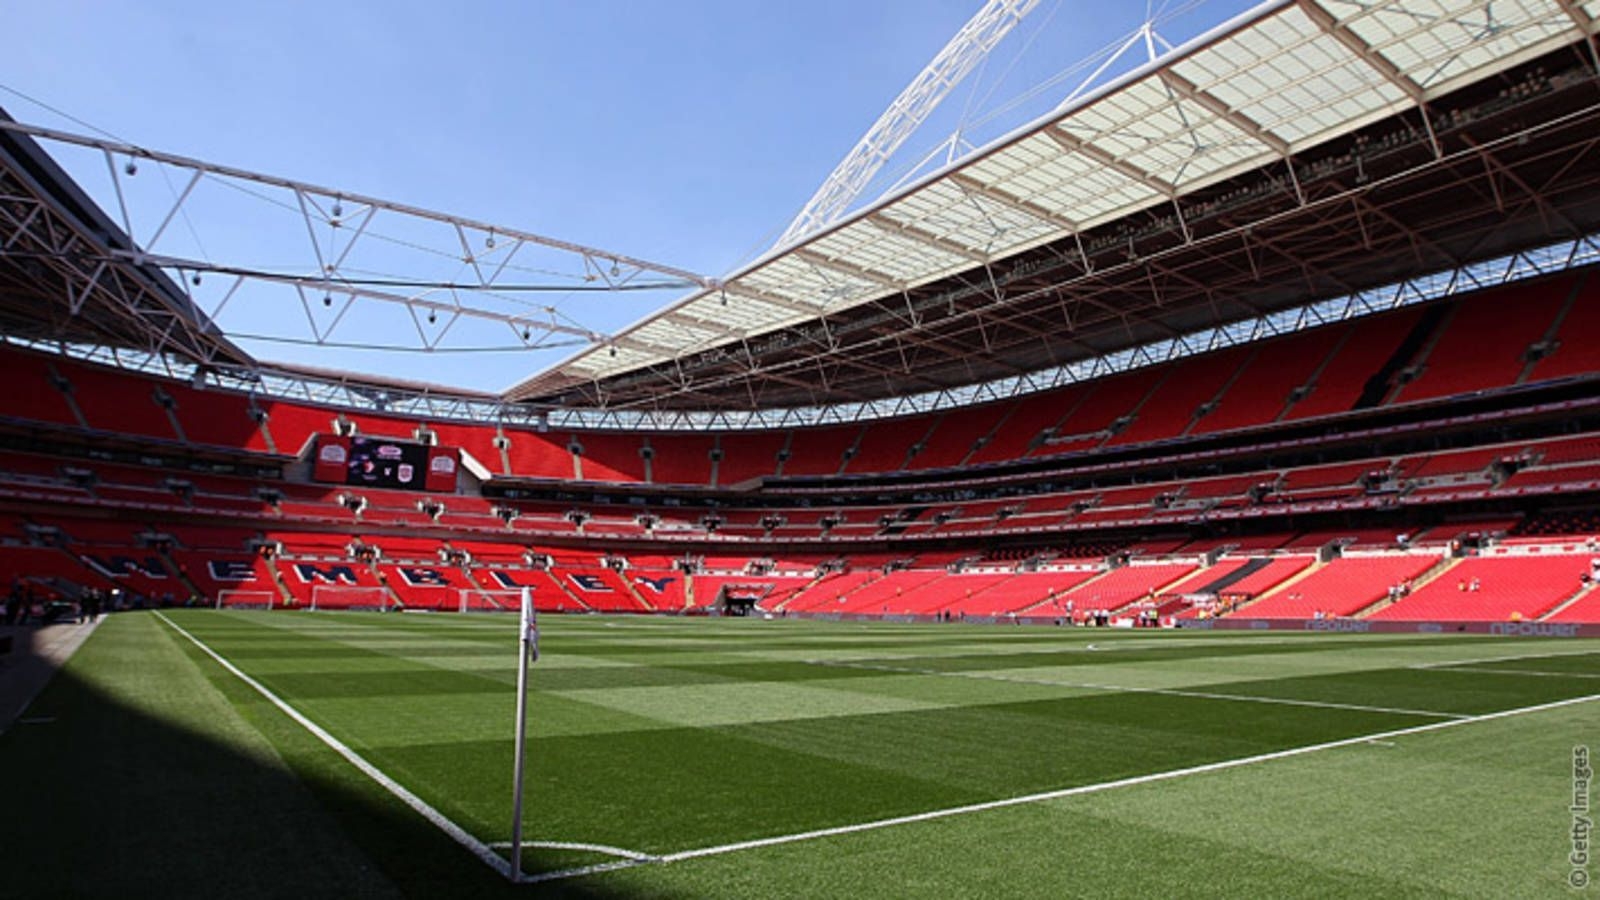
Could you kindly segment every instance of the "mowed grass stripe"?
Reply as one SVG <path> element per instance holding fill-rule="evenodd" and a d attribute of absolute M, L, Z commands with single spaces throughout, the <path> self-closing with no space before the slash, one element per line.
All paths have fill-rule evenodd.
<path fill-rule="evenodd" d="M 757 896 L 847 896 L 877 892 L 909 897 L 1022 896 L 1165 896 L 1329 898 L 1475 896 L 1488 897 L 1570 897 L 1562 796 L 1569 792 L 1571 743 L 1600 726 L 1600 703 L 1584 703 L 1390 739 L 1380 746 L 1365 742 L 1247 766 L 862 831 L 684 859 L 671 865 L 639 867 L 573 882 L 572 888 L 630 896 L 737 898 Z M 1493 822 L 1493 838 L 1486 840 L 1484 823 Z"/>
<path fill-rule="evenodd" d="M 536 689 L 545 674 L 559 675 L 533 699 L 530 838 L 631 847 L 654 854 L 830 827 L 1218 762 L 1427 722 L 1373 711 L 1235 704 L 1175 696 L 1118 694 L 1000 684 L 997 691 L 952 693 L 945 675 L 926 677 L 870 671 L 807 677 L 785 650 L 756 651 L 753 642 L 707 639 L 738 626 L 700 620 L 653 624 L 649 652 L 618 652 L 614 639 L 637 640 L 631 629 L 600 629 L 592 618 L 545 618 L 546 659 L 533 669 Z M 333 689 L 343 676 L 315 671 L 326 659 L 293 656 L 309 668 L 263 675 L 307 692 L 295 702 L 476 834 L 502 838 L 508 813 L 511 688 L 508 671 L 479 673 L 484 691 L 371 694 L 369 677 L 354 679 L 348 693 Z M 353 655 L 374 658 L 361 641 L 381 642 L 385 658 L 416 661 L 418 679 L 439 671 L 425 638 L 440 621 L 440 640 L 454 643 L 462 630 L 485 631 L 483 656 L 442 659 L 502 659 L 515 634 L 502 620 L 447 627 L 443 619 L 417 616 L 198 613 L 222 619 L 231 640 L 247 645 L 251 628 L 277 642 L 300 627 L 315 628 L 311 641 L 349 642 Z M 1199 666 L 1231 658 L 1319 660 L 1386 654 L 1403 666 L 1461 644 L 1492 646 L 1452 637 L 1416 640 L 1197 638 L 1185 635 L 1165 654 L 1143 645 L 1125 661 L 1128 672 L 1159 667 L 1200 682 L 1213 675 Z M 1048 653 L 1007 654 L 1007 665 L 1039 660 L 1048 672 L 1064 657 L 1106 666 L 1124 654 L 1082 650 L 1084 632 L 1033 631 L 1032 646 L 1054 633 L 1068 647 Z M 968 664 L 976 630 L 922 626 L 918 659 L 935 658 L 941 640 L 963 651 L 952 671 L 1006 672 Z M 852 639 L 855 654 L 899 659 L 907 629 L 895 628 L 873 646 Z M 827 636 L 846 626 L 835 623 L 784 623 L 767 638 Z M 1509 685 L 1494 699 L 1506 709 L 1534 691 Z M 1354 687 L 1327 681 L 1314 690 L 1349 699 Z M 1237 684 L 1239 692 L 1272 691 L 1270 679 Z M 627 672 L 583 686 L 583 674 Z M 1310 681 L 1280 689 L 1291 696 L 1312 689 Z M 573 668 L 575 660 L 606 660 L 600 668 Z M 1420 674 L 1398 669 L 1379 678 Z M 1249 715 L 1232 708 L 1262 706 Z"/>
<path fill-rule="evenodd" d="M 1009 683 L 1074 688 L 1098 692 L 1149 694 L 1231 702 L 1248 702 L 1329 709 L 1351 710 L 1437 718 L 1465 718 L 1464 715 L 1428 710 L 1381 706 L 1340 701 L 1314 700 L 1283 696 L 1261 696 L 1240 691 L 1220 692 L 1132 686 L 1089 682 L 1064 681 L 1037 676 L 1018 675 L 987 671 L 981 672 L 964 671 L 952 672 L 896 666 L 816 661 L 816 666 L 839 667 L 898 673 L 982 679 Z"/>
<path fill-rule="evenodd" d="M 214 661 L 264 697 L 275 707 L 317 738 L 365 775 L 494 870 L 505 872 L 512 869 L 501 857 L 475 836 L 441 814 L 406 786 L 386 774 L 259 683 L 158 610 L 155 615 L 170 628 L 192 643 Z"/>

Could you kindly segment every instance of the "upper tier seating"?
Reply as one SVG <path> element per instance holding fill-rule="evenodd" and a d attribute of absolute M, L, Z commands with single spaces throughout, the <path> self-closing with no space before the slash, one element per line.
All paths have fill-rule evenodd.
<path fill-rule="evenodd" d="M 1236 347 L 1189 359 L 1174 366 L 1155 391 L 1142 405 L 1130 425 L 1109 440 L 1106 446 L 1142 443 L 1175 437 L 1188 433 L 1201 409 L 1213 403 L 1255 353 L 1255 347 Z"/>
<path fill-rule="evenodd" d="M 1155 408 L 1146 410 L 1146 403 L 1156 389 L 1168 378 L 1169 372 L 1161 367 L 1148 367 L 1094 381 L 1088 387 L 1088 393 L 1056 427 L 1054 436 L 1029 455 L 1044 456 L 1091 449 L 1121 437 L 1121 432 L 1112 436 L 1113 426 L 1123 427 L 1131 417 L 1132 424 L 1138 424 L 1140 414 L 1165 422 L 1165 417 Z"/>
<path fill-rule="evenodd" d="M 981 406 L 879 422 L 770 432 L 647 435 L 615 432 L 543 432 L 519 426 L 429 424 L 439 444 L 464 448 L 491 475 L 615 482 L 729 486 L 776 475 L 813 477 L 932 470 L 1124 447 L 1349 412 L 1355 407 L 1415 401 L 1600 371 L 1600 350 L 1590 350 L 1600 275 L 1581 272 L 1497 288 L 1317 329 Z M 328 409 L 123 372 L 8 347 L 3 351 L 17 384 L 2 414 L 15 419 L 112 431 L 132 436 L 292 456 L 300 454 L 314 435 L 333 433 L 340 418 L 358 433 L 415 440 L 424 423 L 404 416 Z"/>
<path fill-rule="evenodd" d="M 1591 270 L 1578 275 L 1579 283 L 1575 289 L 1554 336 L 1555 345 L 1552 352 L 1535 363 L 1529 376 L 1529 381 L 1538 381 L 1593 373 L 1600 370 L 1600 343 L 1595 337 L 1600 331 L 1600 278 Z"/>
<path fill-rule="evenodd" d="M 1276 339 L 1261 345 L 1218 400 L 1215 408 L 1196 422 L 1191 434 L 1202 435 L 1277 422 L 1290 406 L 1290 396 L 1294 389 L 1306 383 L 1328 357 L 1343 337 L 1344 328 L 1319 329 Z"/>
<path fill-rule="evenodd" d="M 1422 319 L 1422 311 L 1414 307 L 1396 311 L 1380 317 L 1365 319 L 1341 327 L 1343 333 L 1332 354 L 1321 363 L 1322 368 L 1306 386 L 1309 390 L 1304 397 L 1293 404 L 1284 417 L 1285 421 L 1301 420 L 1351 411 L 1361 398 L 1368 384 L 1398 350 L 1410 331 Z"/>
<path fill-rule="evenodd" d="M 57 367 L 70 384 L 72 400 L 83 414 L 84 420 L 90 428 L 126 435 L 172 441 L 179 439 L 167 410 L 157 402 L 154 383 L 145 379 L 131 379 L 118 370 L 86 365 L 62 366 Z"/>
<path fill-rule="evenodd" d="M 248 398 L 234 392 L 215 390 L 197 390 L 185 384 L 170 381 L 160 388 L 172 398 L 172 411 L 182 431 L 183 438 L 189 443 L 267 452 L 266 436 L 252 414 Z"/>
<path fill-rule="evenodd" d="M 1542 338 L 1572 291 L 1571 276 L 1535 284 L 1517 284 L 1472 294 L 1457 304 L 1432 349 L 1421 362 L 1421 375 L 1399 389 L 1396 400 L 1413 401 L 1483 390 L 1516 383 L 1526 365 L 1528 349 Z"/>
<path fill-rule="evenodd" d="M 913 446 L 921 442 L 926 436 L 934 421 L 931 417 L 920 417 L 906 422 L 890 421 L 868 426 L 863 430 L 857 443 L 847 452 L 850 456 L 843 469 L 846 474 L 865 473 L 896 472 L 905 467 Z"/>
<path fill-rule="evenodd" d="M 651 454 L 651 481 L 656 484 L 684 485 L 705 487 L 711 485 L 712 465 L 712 453 L 717 442 L 712 436 L 653 434 L 646 437 Z"/>
<path fill-rule="evenodd" d="M 921 448 L 911 460 L 909 467 L 915 469 L 933 469 L 952 468 L 962 464 L 973 452 L 978 443 L 989 436 L 1011 410 L 1009 405 L 993 403 L 974 408 L 953 410 L 942 415 L 924 439 Z"/>
<path fill-rule="evenodd" d="M 829 476 L 837 474 L 845 463 L 845 453 L 854 446 L 863 430 L 863 426 L 853 425 L 794 432 L 794 439 L 788 447 L 789 458 L 782 463 L 782 474 L 786 476 Z"/>

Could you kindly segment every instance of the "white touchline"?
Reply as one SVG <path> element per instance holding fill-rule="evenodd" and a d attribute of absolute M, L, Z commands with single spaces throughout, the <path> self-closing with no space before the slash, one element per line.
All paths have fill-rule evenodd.
<path fill-rule="evenodd" d="M 522 843 L 525 848 L 588 851 L 640 861 L 654 861 L 656 857 L 642 852 L 603 844 L 576 842 L 525 840 Z M 513 845 L 511 841 L 497 841 L 488 845 L 496 849 L 510 849 Z"/>
<path fill-rule="evenodd" d="M 328 732 L 307 718 L 260 683 L 242 671 L 158 610 L 155 615 L 168 626 L 188 640 L 227 671 L 260 694 L 277 708 L 368 777 L 388 791 L 504 877 L 510 877 L 510 864 L 492 849 L 370 763 Z"/>
<path fill-rule="evenodd" d="M 864 669 L 906 674 L 958 677 L 1047 686 L 1065 687 L 1110 692 L 1141 693 L 1213 700 L 1233 701 L 1385 713 L 1452 719 L 1465 719 L 1471 716 L 1455 713 L 1319 701 L 1207 692 L 1172 688 L 1155 688 L 1028 678 L 976 671 L 948 671 L 858 663 L 840 663 L 823 660 L 807 660 L 812 665 Z"/>
<path fill-rule="evenodd" d="M 1600 693 L 1558 701 L 1342 739 L 1251 756 L 1116 780 L 860 823 L 665 854 L 656 858 L 660 863 L 669 863 L 745 850 L 849 834 L 1058 799 L 1242 767 L 1334 749 L 1392 739 L 1600 700 Z"/>
<path fill-rule="evenodd" d="M 1600 693 L 1473 716 L 1456 716 L 1448 720 L 1116 780 L 864 822 L 652 856 L 605 845 L 550 842 L 524 842 L 525 846 L 586 850 L 621 856 L 615 861 L 523 876 L 522 884 L 530 884 L 574 878 L 650 864 L 662 864 L 869 831 L 1141 785 L 1236 768 L 1361 744 L 1390 745 L 1391 739 L 1543 711 L 1600 700 Z M 502 875 L 509 876 L 509 864 L 495 853 L 490 845 L 478 840 L 325 731 L 159 611 L 154 615 L 340 755 Z M 1252 699 L 1223 695 L 1214 695 L 1223 699 Z M 1131 691 L 1161 691 L 1157 689 L 1126 688 Z"/>
<path fill-rule="evenodd" d="M 528 881 L 548 881 L 568 879 L 649 864 L 665 864 L 761 848 L 858 833 L 1089 794 L 1237 768 L 1334 749 L 1365 744 L 1392 746 L 1395 738 L 1554 709 L 1599 700 L 1600 693 L 1536 705 L 1375 733 L 1245 757 L 1099 783 L 877 820 L 664 854 L 649 859 L 625 860 L 546 873 L 529 877 Z"/>

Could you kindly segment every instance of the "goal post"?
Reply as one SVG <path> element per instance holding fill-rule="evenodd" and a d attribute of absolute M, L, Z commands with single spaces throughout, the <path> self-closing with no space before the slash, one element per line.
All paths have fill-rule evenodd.
<path fill-rule="evenodd" d="M 515 613 L 520 610 L 521 590 L 493 590 L 473 588 L 458 589 L 459 598 L 457 606 L 458 612 L 500 612 Z"/>
<path fill-rule="evenodd" d="M 217 592 L 216 609 L 246 609 L 267 610 L 283 608 L 282 599 L 270 591 L 224 589 Z"/>
<path fill-rule="evenodd" d="M 357 586 L 317 585 L 313 587 L 310 608 L 314 611 L 350 610 L 357 611 L 388 611 L 394 608 L 394 603 L 387 589 L 382 587 Z"/>

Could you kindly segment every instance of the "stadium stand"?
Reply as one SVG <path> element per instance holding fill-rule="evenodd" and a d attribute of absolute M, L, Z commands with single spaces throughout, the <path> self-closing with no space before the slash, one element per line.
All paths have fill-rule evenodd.
<path fill-rule="evenodd" d="M 1285 421 L 1304 420 L 1379 405 L 1390 391 L 1390 380 L 1395 372 L 1409 360 L 1408 346 L 1420 340 L 1417 331 L 1426 314 L 1421 309 L 1409 308 L 1391 313 L 1383 317 L 1356 322 L 1342 328 L 1342 333 L 1311 379 L 1303 385 L 1291 386 L 1291 390 L 1304 389 L 1304 396 L 1293 403 L 1283 417 Z"/>
<path fill-rule="evenodd" d="M 1309 382 L 1343 337 L 1340 329 L 1323 328 L 1309 332 L 1273 340 L 1259 346 L 1257 352 L 1240 369 L 1237 376 L 1218 400 L 1215 408 L 1195 423 L 1192 434 L 1203 435 L 1277 422 L 1293 402 L 1291 396 L 1296 389 Z"/>
<path fill-rule="evenodd" d="M 1443 563 L 1439 556 L 1404 554 L 1386 554 L 1339 557 L 1311 571 L 1300 579 L 1285 582 L 1256 601 L 1242 605 L 1230 615 L 1254 618 L 1289 618 L 1306 619 L 1321 616 L 1351 616 L 1389 596 L 1390 591 L 1415 580 L 1430 569 Z"/>
<path fill-rule="evenodd" d="M 1578 275 L 1578 283 L 1566 305 L 1558 314 L 1557 325 L 1548 347 L 1548 353 L 1535 361 L 1526 377 L 1528 383 L 1592 373 L 1600 369 L 1600 347 L 1592 336 L 1600 332 L 1600 279 L 1590 270 Z"/>
<path fill-rule="evenodd" d="M 1482 390 L 1516 383 L 1527 364 L 1530 348 L 1544 337 L 1558 311 L 1572 293 L 1572 279 L 1565 278 L 1533 285 L 1515 285 L 1475 293 L 1452 307 L 1447 323 L 1426 356 L 1415 365 L 1420 374 L 1398 388 L 1395 399 L 1403 401 L 1420 400 Z"/>
<path fill-rule="evenodd" d="M 1536 619 L 1589 586 L 1581 577 L 1591 574 L 1590 556 L 1530 554 L 1466 558 L 1442 572 L 1439 577 L 1369 616 L 1374 621 L 1515 621 Z"/>
<path fill-rule="evenodd" d="M 1591 266 L 1420 302 L 1397 292 L 1394 309 L 1357 316 L 1327 315 L 1312 329 L 1103 374 L 1008 399 L 881 420 L 765 430 L 539 429 L 516 417 L 481 423 L 316 404 L 189 379 L 147 375 L 7 344 L 0 355 L 15 388 L 0 405 L 0 556 L 10 577 L 41 579 L 57 588 L 112 585 L 161 603 L 247 592 L 298 606 L 506 609 L 520 586 L 532 586 L 541 610 L 647 613 L 720 612 L 747 604 L 769 614 L 1058 619 L 1093 608 L 1239 620 L 1357 616 L 1377 622 L 1598 621 L 1585 576 L 1600 505 L 1600 352 L 1590 347 L 1600 282 Z M 316 482 L 312 477 L 316 441 L 334 435 L 379 436 L 461 450 L 468 462 L 453 488 L 431 492 Z"/>
<path fill-rule="evenodd" d="M 1011 410 L 1005 404 L 988 404 L 977 408 L 953 411 L 940 416 L 921 443 L 920 447 L 911 460 L 909 469 L 945 469 L 962 465 L 975 451 L 978 446 L 989 438 Z"/>

